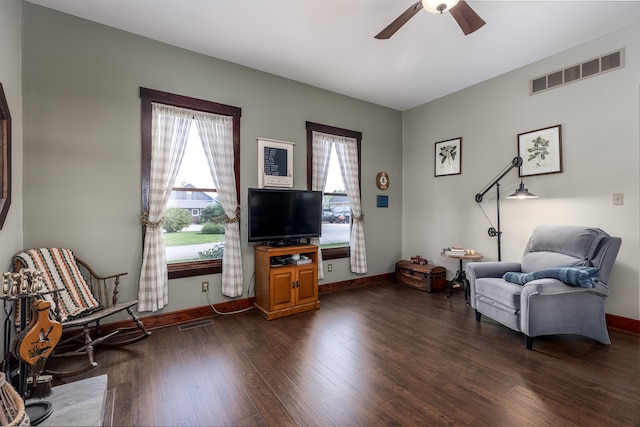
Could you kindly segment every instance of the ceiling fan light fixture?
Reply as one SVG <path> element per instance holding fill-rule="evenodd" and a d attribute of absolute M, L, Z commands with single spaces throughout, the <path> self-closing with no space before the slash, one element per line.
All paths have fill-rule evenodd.
<path fill-rule="evenodd" d="M 428 11 L 432 13 L 438 13 L 442 14 L 445 11 L 449 10 L 457 4 L 459 0 L 422 0 L 423 8 Z"/>

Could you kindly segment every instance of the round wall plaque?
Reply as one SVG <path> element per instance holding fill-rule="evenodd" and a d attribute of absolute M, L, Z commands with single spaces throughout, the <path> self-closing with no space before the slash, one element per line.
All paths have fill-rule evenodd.
<path fill-rule="evenodd" d="M 376 184 L 378 188 L 382 190 L 386 190 L 389 186 L 389 175 L 385 172 L 379 172 L 376 177 Z"/>

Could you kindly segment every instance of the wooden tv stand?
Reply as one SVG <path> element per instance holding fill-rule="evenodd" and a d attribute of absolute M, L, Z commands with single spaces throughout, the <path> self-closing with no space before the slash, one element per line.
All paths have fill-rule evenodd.
<path fill-rule="evenodd" d="M 320 303 L 318 296 L 318 245 L 301 245 L 295 246 L 272 247 L 268 246 L 255 246 L 254 251 L 255 285 L 255 299 L 254 306 L 259 314 L 269 320 L 320 308 Z M 298 265 L 293 264 L 277 265 L 272 264 L 272 258 L 277 257 L 288 258 L 295 254 L 299 254 L 308 257 L 311 263 Z"/>

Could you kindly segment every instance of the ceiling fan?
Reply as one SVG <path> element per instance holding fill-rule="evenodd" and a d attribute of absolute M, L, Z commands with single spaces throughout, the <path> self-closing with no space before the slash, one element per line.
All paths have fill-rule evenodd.
<path fill-rule="evenodd" d="M 463 0 L 420 0 L 413 4 L 403 13 L 383 30 L 374 37 L 377 39 L 388 39 L 404 25 L 417 13 L 423 8 L 432 13 L 442 13 L 446 11 L 450 12 L 466 36 L 485 25 L 485 21 Z"/>

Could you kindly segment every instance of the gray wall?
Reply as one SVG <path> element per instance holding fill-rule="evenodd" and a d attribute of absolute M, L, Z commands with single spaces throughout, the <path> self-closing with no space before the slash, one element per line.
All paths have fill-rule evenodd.
<path fill-rule="evenodd" d="M 438 257 L 442 247 L 458 244 L 485 254 L 485 260 L 497 260 L 497 244 L 487 233 L 489 223 L 474 200 L 474 195 L 483 189 L 517 154 L 517 134 L 558 124 L 562 124 L 563 173 L 528 177 L 524 179 L 527 188 L 541 198 L 532 201 L 501 200 L 502 227 L 503 233 L 502 260 L 520 260 L 525 244 L 534 227 L 542 223 L 594 225 L 624 240 L 609 283 L 611 291 L 606 308 L 608 313 L 640 320 L 639 229 L 639 143 L 640 25 L 636 25 L 419 107 L 404 113 L 403 168 L 403 253 L 405 257 L 417 253 L 436 259 L 448 269 L 448 277 L 453 277 L 458 261 Z M 622 47 L 626 47 L 626 67 L 618 70 L 532 96 L 528 92 L 529 79 L 602 55 Z M 433 177 L 434 143 L 462 136 L 462 175 Z M 502 180 L 501 197 L 511 194 L 519 184 L 518 171 L 514 170 Z M 496 221 L 496 198 L 494 189 L 486 195 L 482 206 L 494 225 Z M 624 193 L 624 206 L 612 206 L 612 193 Z"/>
<path fill-rule="evenodd" d="M 23 50 L 25 135 L 24 160 L 24 247 L 61 246 L 72 248 L 103 273 L 125 270 L 129 272 L 121 294 L 124 299 L 136 297 L 141 262 L 140 191 L 140 102 L 137 91 L 140 86 L 209 100 L 242 108 L 241 131 L 241 203 L 246 203 L 247 188 L 257 186 L 257 137 L 294 141 L 294 186 L 306 189 L 306 120 L 362 132 L 362 190 L 369 275 L 388 273 L 401 254 L 401 155 L 402 113 L 201 55 L 30 4 L 24 3 L 23 30 Z M 169 305 L 162 312 L 206 305 L 208 301 L 200 291 L 200 281 L 211 281 L 214 302 L 227 300 L 220 293 L 220 274 L 170 281 Z M 383 169 L 391 175 L 390 208 L 375 208 L 375 175 Z M 252 288 L 253 251 L 246 241 L 246 209 L 242 206 L 242 223 L 245 294 Z M 347 260 L 335 260 L 332 273 L 325 272 L 323 283 L 352 279 Z"/>
<path fill-rule="evenodd" d="M 22 248 L 23 221 L 22 216 L 22 100 L 21 31 L 20 21 L 21 11 L 21 0 L 3 0 L 0 5 L 0 81 L 3 86 L 12 119 L 12 186 L 11 205 L 3 228 L 0 232 L 0 272 L 8 271 L 11 257 Z"/>
<path fill-rule="evenodd" d="M 3 87 L 12 119 L 12 185 L 11 204 L 3 228 L 0 232 L 0 272 L 9 271 L 11 257 L 22 248 L 23 229 L 22 206 L 22 148 L 23 144 L 22 129 L 22 119 L 21 32 L 21 0 L 2 0 L 0 4 L 0 59 L 0 81 Z M 4 328 L 0 332 L 0 338 L 4 343 Z M 4 320 L 4 310 L 0 318 Z"/>

